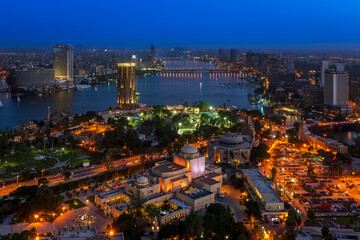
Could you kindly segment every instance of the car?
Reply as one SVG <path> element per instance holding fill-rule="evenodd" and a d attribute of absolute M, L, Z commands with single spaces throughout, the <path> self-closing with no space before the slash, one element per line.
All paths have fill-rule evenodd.
<path fill-rule="evenodd" d="M 225 195 L 220 193 L 219 192 L 218 197 L 224 199 Z"/>

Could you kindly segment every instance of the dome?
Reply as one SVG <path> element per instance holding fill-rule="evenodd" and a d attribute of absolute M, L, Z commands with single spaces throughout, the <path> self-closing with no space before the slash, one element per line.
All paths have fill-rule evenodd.
<path fill-rule="evenodd" d="M 180 151 L 181 153 L 186 154 L 194 154 L 198 153 L 198 149 L 195 147 L 191 145 L 187 145 L 183 147 L 182 147 Z"/>
<path fill-rule="evenodd" d="M 148 178 L 144 176 L 141 176 L 136 179 L 136 183 L 139 184 L 143 185 L 148 183 L 149 182 Z"/>
<path fill-rule="evenodd" d="M 233 145 L 235 144 L 239 144 L 243 143 L 243 139 L 241 135 L 239 134 L 232 133 L 228 133 L 224 135 L 223 134 L 220 138 L 220 141 L 225 144 L 229 144 Z"/>

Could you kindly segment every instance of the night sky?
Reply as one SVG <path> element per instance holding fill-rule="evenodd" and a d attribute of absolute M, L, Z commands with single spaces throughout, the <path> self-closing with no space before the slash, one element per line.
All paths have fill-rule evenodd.
<path fill-rule="evenodd" d="M 147 47 L 152 43 L 159 47 L 185 46 L 192 47 L 251 47 L 256 46 L 291 47 L 320 46 L 324 45 L 339 46 L 360 45 L 360 0 L 201 0 L 182 0 L 178 1 L 170 0 L 165 1 L 151 0 L 98 0 L 94 1 L 72 0 L 59 1 L 49 0 L 0 0 L 1 13 L 0 18 L 1 25 L 0 40 L 0 47 L 50 47 L 58 43 L 70 43 L 76 46 L 129 47 Z"/>

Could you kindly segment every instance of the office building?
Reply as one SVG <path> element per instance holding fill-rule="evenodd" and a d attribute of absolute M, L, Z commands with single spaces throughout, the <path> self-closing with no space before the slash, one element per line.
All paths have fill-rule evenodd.
<path fill-rule="evenodd" d="M 320 87 L 313 85 L 306 85 L 302 87 L 303 96 L 302 94 L 302 102 L 304 106 L 310 106 L 319 105 L 323 104 L 324 98 L 324 89 Z"/>
<path fill-rule="evenodd" d="M 126 62 L 128 63 L 118 63 L 117 65 L 118 69 L 117 88 L 118 92 L 117 97 L 118 97 L 117 101 L 119 106 L 123 107 L 129 104 L 134 104 L 136 100 L 135 87 L 135 76 L 136 78 L 135 69 L 135 63 L 131 62 Z"/>
<path fill-rule="evenodd" d="M 59 44 L 53 48 L 54 71 L 54 75 L 56 80 L 63 80 L 72 81 L 73 79 L 73 49 L 71 45 L 66 45 L 64 46 Z"/>
<path fill-rule="evenodd" d="M 320 86 L 323 87 L 324 87 L 325 81 L 325 72 L 329 67 L 329 61 L 325 60 L 322 61 L 321 70 L 321 77 Z"/>
<path fill-rule="evenodd" d="M 348 83 L 349 82 L 348 78 L 348 73 L 346 72 L 340 71 L 336 71 L 329 69 L 325 71 L 324 78 L 324 104 L 332 106 L 343 105 L 347 105 L 348 103 L 349 90 Z"/>
<path fill-rule="evenodd" d="M 230 52 L 230 61 L 233 62 L 237 62 L 237 49 L 231 49 Z"/>
<path fill-rule="evenodd" d="M 349 84 L 349 96 L 352 97 L 358 97 L 360 93 L 359 86 L 359 82 L 357 81 L 350 81 Z"/>
<path fill-rule="evenodd" d="M 54 69 L 49 69 L 39 68 L 29 69 L 25 68 L 25 69 L 15 71 L 15 83 L 14 88 L 16 88 L 26 90 L 39 90 L 39 91 L 48 89 L 54 87 L 56 84 L 54 77 Z"/>
<path fill-rule="evenodd" d="M 154 61 L 155 59 L 155 47 L 156 46 L 152 45 L 150 47 L 150 55 L 151 61 Z"/>
<path fill-rule="evenodd" d="M 225 50 L 221 48 L 220 50 L 219 48 L 219 56 L 218 57 L 220 61 L 226 61 L 226 59 Z"/>

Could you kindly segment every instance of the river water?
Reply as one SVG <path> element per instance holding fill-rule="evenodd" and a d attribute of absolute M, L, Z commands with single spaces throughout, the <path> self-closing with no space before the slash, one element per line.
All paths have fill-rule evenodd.
<path fill-rule="evenodd" d="M 254 91 L 254 85 L 243 81 L 239 80 L 239 75 L 234 73 L 198 73 L 159 73 L 156 75 L 137 78 L 136 83 L 136 91 L 141 94 L 137 101 L 143 103 L 150 105 L 160 104 L 161 105 L 171 105 L 184 103 L 186 100 L 190 105 L 196 101 L 202 101 L 217 107 L 225 103 L 229 106 L 235 106 L 240 109 L 244 108 L 251 109 L 257 109 L 257 106 L 251 106 L 248 100 L 248 93 Z M 0 101 L 4 104 L 0 109 L 0 128 L 12 127 L 21 122 L 26 122 L 33 119 L 40 120 L 46 117 L 47 106 L 50 106 L 52 112 L 57 111 L 66 111 L 72 113 L 85 113 L 90 110 L 98 111 L 103 111 L 116 104 L 117 94 L 117 87 L 116 83 L 111 83 L 97 86 L 98 91 L 95 91 L 95 87 L 85 88 L 81 91 L 73 90 L 67 90 L 49 94 L 22 96 L 19 101 L 15 98 L 11 97 L 11 93 L 0 93 Z M 215 68 L 214 64 L 210 62 L 191 61 L 179 60 L 169 60 L 165 61 L 166 67 L 170 69 L 179 68 L 193 68 L 206 69 Z M 235 88 L 233 83 L 238 83 L 243 82 Z"/>

